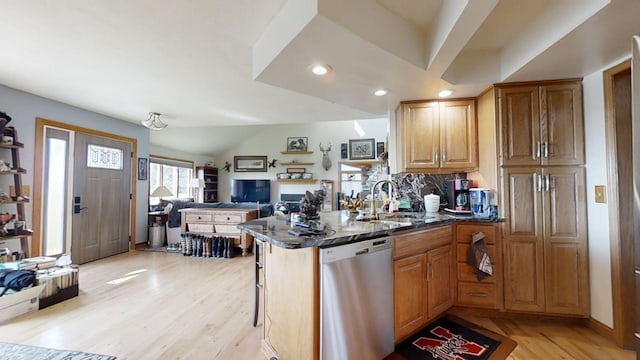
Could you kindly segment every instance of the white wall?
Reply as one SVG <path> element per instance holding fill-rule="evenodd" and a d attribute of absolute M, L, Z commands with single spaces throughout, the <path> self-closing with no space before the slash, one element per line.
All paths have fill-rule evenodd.
<path fill-rule="evenodd" d="M 594 185 L 608 185 L 607 180 L 606 141 L 605 132 L 603 71 L 629 58 L 630 54 L 626 57 L 615 61 L 604 68 L 584 78 L 583 85 L 586 156 L 587 217 L 588 222 L 591 317 L 608 326 L 613 328 L 613 313 L 611 275 L 611 262 L 609 228 L 609 213 L 607 204 L 595 203 Z"/>
<path fill-rule="evenodd" d="M 33 190 L 35 129 L 35 118 L 39 117 L 73 125 L 97 130 L 137 139 L 137 157 L 148 157 L 149 151 L 149 130 L 141 126 L 78 108 L 1 85 L 0 86 L 0 109 L 11 116 L 13 120 L 8 124 L 14 126 L 18 132 L 19 140 L 26 145 L 20 152 L 21 167 L 27 169 L 27 174 L 22 176 L 23 185 L 29 185 Z M 147 228 L 148 181 L 137 181 L 137 195 L 135 207 L 136 215 L 136 230 L 137 242 L 146 241 Z M 25 204 L 27 226 L 32 228 L 32 209 L 31 204 Z M 0 192 L 8 192 L 6 179 L 2 179 L 0 183 Z M 1 247 L 9 246 L 15 248 L 17 241 L 10 240 Z M 8 211 L 8 209 L 1 209 L 1 211 Z M 7 153 L 1 156 L 9 156 Z"/>
<path fill-rule="evenodd" d="M 290 162 L 294 160 L 302 162 L 313 162 L 314 166 L 305 166 L 307 172 L 312 172 L 315 179 L 334 180 L 334 191 L 337 191 L 338 171 L 338 163 L 340 159 L 340 143 L 348 143 L 349 139 L 375 138 L 377 143 L 386 141 L 388 128 L 388 119 L 384 119 L 357 120 L 366 134 L 359 136 L 355 130 L 353 121 L 340 121 L 305 124 L 277 125 L 271 126 L 237 144 L 226 152 L 216 156 L 216 164 L 219 169 L 219 193 L 220 201 L 225 202 L 230 201 L 230 190 L 232 179 L 268 179 L 275 180 L 277 173 L 286 172 L 287 166 L 278 165 L 281 162 Z M 233 171 L 233 165 L 229 173 L 225 172 L 222 168 L 226 160 L 233 164 L 233 157 L 246 155 L 267 156 L 269 161 L 277 159 L 276 168 L 268 168 L 268 172 L 260 172 L 238 173 Z M 303 194 L 305 190 L 315 190 L 320 189 L 320 183 L 310 184 L 280 184 L 273 180 L 271 190 L 271 202 L 274 203 L 280 199 L 279 194 L 284 193 Z M 314 154 L 297 156 L 280 154 L 286 150 L 286 137 L 308 137 L 308 150 Z M 330 141 L 333 147 L 329 153 L 332 164 L 331 168 L 326 172 L 321 166 L 322 154 L 319 149 L 320 142 L 326 148 Z"/>

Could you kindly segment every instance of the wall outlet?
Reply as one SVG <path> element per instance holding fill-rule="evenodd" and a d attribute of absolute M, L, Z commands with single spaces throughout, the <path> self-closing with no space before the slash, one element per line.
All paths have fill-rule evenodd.
<path fill-rule="evenodd" d="M 606 203 L 606 199 L 605 195 L 606 187 L 605 185 L 596 185 L 595 188 L 595 202 L 598 203 Z"/>

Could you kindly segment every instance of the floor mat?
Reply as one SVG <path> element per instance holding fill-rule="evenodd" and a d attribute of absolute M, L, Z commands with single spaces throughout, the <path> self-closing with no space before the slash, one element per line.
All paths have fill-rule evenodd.
<path fill-rule="evenodd" d="M 0 359 L 25 360 L 113 360 L 117 358 L 114 356 L 94 354 L 77 351 L 65 350 L 60 350 L 41 347 L 15 344 L 0 342 Z"/>
<path fill-rule="evenodd" d="M 433 322 L 406 340 L 396 346 L 394 354 L 386 359 L 405 359 L 409 360 L 418 359 L 422 360 L 431 358 L 455 360 L 498 360 L 505 359 L 517 344 L 513 340 L 485 329 L 462 319 L 452 316 L 445 316 Z"/>

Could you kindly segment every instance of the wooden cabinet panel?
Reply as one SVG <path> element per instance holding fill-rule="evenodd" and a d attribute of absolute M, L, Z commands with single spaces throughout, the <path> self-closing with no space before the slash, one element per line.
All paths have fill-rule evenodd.
<path fill-rule="evenodd" d="M 541 202 L 542 190 L 542 176 L 540 172 L 540 168 L 503 168 L 503 177 L 505 182 L 503 188 L 505 199 L 505 217 L 509 219 L 507 235 L 510 239 L 515 236 L 520 237 L 536 238 L 542 235 L 542 206 Z"/>
<path fill-rule="evenodd" d="M 427 322 L 441 314 L 452 306 L 455 296 L 455 262 L 452 244 L 452 225 L 448 225 L 435 228 L 410 232 L 394 236 L 394 320 L 395 342 L 399 342 L 424 326 Z"/>
<path fill-rule="evenodd" d="M 497 238 L 496 229 L 493 224 L 479 224 L 457 224 L 455 228 L 456 234 L 456 242 L 459 244 L 463 243 L 467 244 L 471 243 L 473 233 L 478 231 L 482 231 L 485 235 L 485 240 L 486 244 L 491 245 L 496 244 Z"/>
<path fill-rule="evenodd" d="M 439 140 L 439 109 L 438 102 L 421 102 L 417 103 L 404 104 L 403 119 L 404 168 L 439 168 L 438 153 L 440 147 Z"/>
<path fill-rule="evenodd" d="M 475 111 L 475 101 L 450 101 L 448 102 L 441 102 L 440 115 L 440 129 L 441 157 L 440 168 L 456 168 L 460 169 L 477 167 L 477 137 Z"/>
<path fill-rule="evenodd" d="M 502 264 L 494 263 L 492 260 L 492 268 L 494 272 L 494 276 L 489 276 L 478 282 L 476 274 L 474 267 L 465 262 L 457 262 L 457 278 L 459 283 L 466 282 L 473 283 L 492 284 L 496 283 L 498 277 L 501 273 L 498 268 Z"/>
<path fill-rule="evenodd" d="M 465 283 L 458 283 L 458 304 L 477 307 L 494 308 L 499 301 L 498 297 L 498 293 L 495 286 L 493 284 L 475 283 Z"/>
<path fill-rule="evenodd" d="M 475 99 L 467 100 L 437 101 L 419 101 L 402 103 L 402 118 L 398 119 L 397 129 L 401 131 L 402 165 L 402 171 L 420 171 L 440 169 L 455 170 L 472 170 L 478 167 L 477 139 Z"/>
<path fill-rule="evenodd" d="M 584 316 L 588 315 L 588 270 L 587 255 L 585 169 L 578 167 L 552 167 L 548 168 L 504 168 L 504 193 L 508 205 L 505 212 L 509 221 L 505 234 L 507 252 L 505 282 L 505 307 L 510 310 L 539 311 Z"/>
<path fill-rule="evenodd" d="M 499 223 L 458 223 L 455 225 L 456 241 L 456 266 L 457 280 L 456 287 L 457 293 L 455 297 L 457 305 L 497 309 L 503 309 L 503 277 L 502 240 L 500 229 L 502 225 Z M 478 281 L 474 267 L 470 265 L 466 262 L 467 254 L 471 241 L 473 232 L 481 232 L 485 234 L 485 240 L 489 257 L 491 262 L 493 274 L 480 281 Z"/>
<path fill-rule="evenodd" d="M 574 83 L 549 85 L 540 87 L 540 112 L 541 124 L 545 124 L 541 129 L 541 138 L 549 149 L 543 148 L 545 154 L 542 158 L 542 165 L 579 165 L 584 163 L 584 125 L 582 111 L 582 89 L 579 81 Z"/>
<path fill-rule="evenodd" d="M 458 244 L 456 250 L 457 255 L 456 257 L 458 262 L 466 262 L 468 250 L 470 245 L 468 244 Z M 497 253 L 495 245 L 487 245 L 487 252 L 492 264 L 498 261 Z"/>
<path fill-rule="evenodd" d="M 545 285 L 546 291 L 546 301 L 547 311 L 554 313 L 588 315 L 588 285 L 586 276 L 588 269 L 585 259 L 585 253 L 586 249 L 580 243 L 561 243 L 556 242 L 545 245 L 545 263 L 548 274 Z"/>
<path fill-rule="evenodd" d="M 500 85 L 498 92 L 498 98 L 501 133 L 502 166 L 566 165 L 584 165 L 584 123 L 582 111 L 582 89 L 581 81 L 569 80 L 550 83 L 540 83 L 533 85 Z"/>
<path fill-rule="evenodd" d="M 507 245 L 507 255 L 505 271 L 506 282 L 505 285 L 505 307 L 511 310 L 534 311 L 544 311 L 544 272 L 542 254 L 542 243 L 535 238 L 534 241 L 520 240 L 512 240 Z"/>
<path fill-rule="evenodd" d="M 452 255 L 452 247 L 449 245 L 427 252 L 427 261 L 429 269 L 428 284 L 428 288 L 427 292 L 428 296 L 428 312 L 429 318 L 433 318 L 450 308 L 453 304 L 455 291 L 455 280 L 454 276 L 455 272 L 454 263 Z"/>
<path fill-rule="evenodd" d="M 394 328 L 396 341 L 404 338 L 422 327 L 422 325 L 428 321 L 427 296 L 427 284 L 425 280 L 427 276 L 427 258 L 426 254 L 419 254 L 394 261 L 394 318 L 395 326 Z"/>
<path fill-rule="evenodd" d="M 546 297 L 547 311 L 556 313 L 580 315 L 585 316 L 589 314 L 588 264 L 587 243 L 585 173 L 585 168 L 562 167 L 545 169 L 544 174 L 549 180 L 548 201 L 545 202 L 545 222 L 544 245 L 546 276 Z"/>
<path fill-rule="evenodd" d="M 400 258 L 425 252 L 432 249 L 448 244 L 452 243 L 452 229 L 451 225 L 439 226 L 441 227 L 432 228 L 405 233 L 394 236 L 394 258 Z"/>
<path fill-rule="evenodd" d="M 286 249 L 266 243 L 264 251 L 264 296 L 263 337 L 269 350 L 275 352 L 280 359 L 316 359 L 319 343 L 319 327 L 317 315 L 319 310 L 318 257 L 318 248 Z M 292 343 L 291 339 L 300 339 Z"/>
<path fill-rule="evenodd" d="M 499 111 L 502 133 L 502 143 L 503 165 L 536 165 L 540 163 L 538 151 L 538 144 L 540 136 L 539 105 L 539 90 L 538 86 L 520 86 L 522 87 L 500 88 L 498 92 L 500 113 Z"/>

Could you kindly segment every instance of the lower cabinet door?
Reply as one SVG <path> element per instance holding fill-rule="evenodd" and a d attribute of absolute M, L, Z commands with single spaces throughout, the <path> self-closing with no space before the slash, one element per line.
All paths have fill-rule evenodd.
<path fill-rule="evenodd" d="M 428 297 L 427 301 L 428 307 L 428 312 L 429 320 L 448 310 L 453 305 L 455 294 L 455 272 L 452 248 L 451 244 L 427 252 L 428 276 L 428 287 L 427 291 Z"/>
<path fill-rule="evenodd" d="M 427 286 L 426 282 L 427 270 L 427 255 L 423 253 L 394 261 L 394 317 L 395 321 L 394 330 L 396 343 L 422 327 L 428 321 L 427 300 Z"/>

